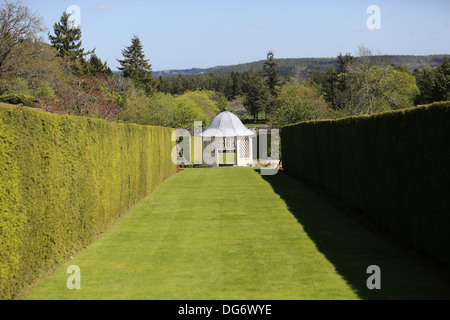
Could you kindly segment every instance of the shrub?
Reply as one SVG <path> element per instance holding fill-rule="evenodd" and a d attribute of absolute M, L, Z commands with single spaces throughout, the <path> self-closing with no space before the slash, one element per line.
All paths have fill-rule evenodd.
<path fill-rule="evenodd" d="M 172 130 L 168 128 L 118 124 L 96 119 L 57 115 L 28 109 L 0 106 L 0 299 L 8 299 L 52 268 L 89 244 L 130 208 L 151 192 L 164 180 L 176 172 L 176 167 L 171 161 L 172 144 L 171 139 Z"/>
<path fill-rule="evenodd" d="M 404 244 L 427 256 L 432 258 L 449 268 L 450 262 L 447 245 L 450 241 L 450 169 L 450 104 L 445 102 L 423 107 L 389 112 L 373 116 L 352 117 L 339 120 L 328 120 L 302 123 L 284 127 L 281 132 L 283 165 L 288 172 L 305 178 L 341 200 L 349 206 L 359 211 L 379 227 Z"/>
<path fill-rule="evenodd" d="M 40 98 L 56 98 L 56 93 L 47 81 L 44 81 L 41 85 L 37 90 L 36 92 L 36 96 Z"/>
<path fill-rule="evenodd" d="M 33 97 L 21 94 L 7 94 L 0 96 L 0 102 L 16 105 L 20 105 L 20 104 L 28 107 L 32 107 L 39 103 L 38 102 L 34 97 L 33 99 Z"/>

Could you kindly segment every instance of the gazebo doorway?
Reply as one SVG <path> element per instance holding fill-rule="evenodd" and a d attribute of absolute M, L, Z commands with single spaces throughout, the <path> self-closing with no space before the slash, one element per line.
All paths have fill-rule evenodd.
<path fill-rule="evenodd" d="M 227 138 L 216 138 L 218 141 L 219 164 L 219 166 L 232 166 L 237 165 L 236 149 L 237 149 L 236 141 L 235 137 L 230 138 L 225 137 Z"/>

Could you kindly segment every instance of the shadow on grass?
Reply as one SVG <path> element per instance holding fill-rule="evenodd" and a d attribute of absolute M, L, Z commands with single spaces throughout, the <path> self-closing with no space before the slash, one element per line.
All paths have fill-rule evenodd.
<path fill-rule="evenodd" d="M 284 200 L 290 211 L 302 226 L 319 251 L 332 263 L 339 274 L 353 289 L 361 299 L 397 299 L 414 300 L 437 299 L 450 299 L 450 288 L 409 256 L 374 234 L 365 226 L 357 222 L 335 206 L 326 201 L 297 180 L 290 177 L 283 171 L 274 176 L 262 176 L 262 178 L 270 184 L 275 192 Z M 376 265 L 381 268 L 381 290 L 368 290 L 367 285 L 367 279 L 372 275 L 367 273 L 368 266 Z"/>

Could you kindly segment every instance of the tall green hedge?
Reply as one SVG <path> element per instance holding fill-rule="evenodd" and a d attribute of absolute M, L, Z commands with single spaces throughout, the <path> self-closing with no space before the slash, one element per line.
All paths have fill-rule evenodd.
<path fill-rule="evenodd" d="M 302 123 L 284 127 L 281 134 L 283 143 L 282 148 L 283 166 L 288 172 L 307 179 L 360 212 L 382 229 L 406 245 L 450 268 L 450 252 L 448 246 L 450 242 L 450 103 L 440 103 L 418 108 L 395 111 L 373 116 L 352 117 L 339 120 L 331 120 Z"/>
<path fill-rule="evenodd" d="M 87 245 L 131 207 L 155 189 L 162 181 L 175 173 L 177 169 L 171 160 L 171 129 L 167 128 L 108 123 L 98 119 L 64 116 L 0 105 L 0 299 L 8 299 L 50 269 Z"/>

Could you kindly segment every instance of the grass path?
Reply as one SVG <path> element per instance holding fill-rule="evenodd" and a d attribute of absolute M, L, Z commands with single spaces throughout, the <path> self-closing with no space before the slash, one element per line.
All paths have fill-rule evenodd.
<path fill-rule="evenodd" d="M 404 255 L 377 238 L 333 207 L 325 203 L 297 182 L 283 174 L 272 177 L 264 178 L 255 171 L 247 168 L 224 168 L 220 169 L 190 169 L 178 174 L 167 181 L 94 244 L 50 276 L 32 291 L 25 299 L 94 299 L 207 300 L 266 299 L 270 300 L 327 299 L 369 299 L 450 298 L 450 291 Z M 382 289 L 376 292 L 366 289 L 366 269 L 371 263 L 382 267 Z M 70 264 L 81 268 L 81 290 L 68 290 L 65 283 L 70 275 L 65 272 Z"/>

